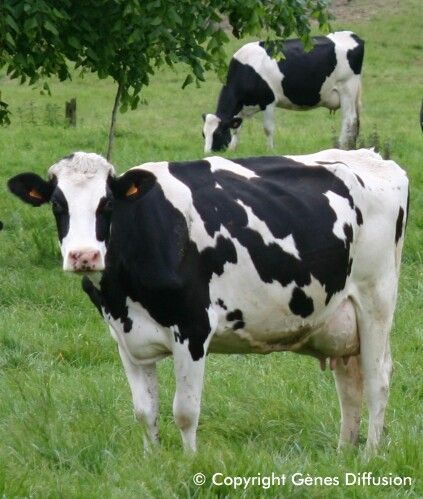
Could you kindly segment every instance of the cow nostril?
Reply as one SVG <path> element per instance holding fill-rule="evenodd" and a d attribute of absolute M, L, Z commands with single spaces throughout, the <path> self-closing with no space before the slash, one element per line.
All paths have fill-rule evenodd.
<path fill-rule="evenodd" d="M 68 261 L 70 265 L 74 271 L 80 271 L 93 270 L 98 267 L 101 263 L 101 252 L 96 249 L 86 249 L 82 250 L 73 250 L 68 253 Z"/>

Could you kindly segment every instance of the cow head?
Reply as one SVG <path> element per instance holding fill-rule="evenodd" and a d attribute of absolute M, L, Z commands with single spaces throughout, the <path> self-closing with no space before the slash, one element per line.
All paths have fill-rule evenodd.
<path fill-rule="evenodd" d="M 234 117 L 228 120 L 222 119 L 213 114 L 203 114 L 203 136 L 205 140 L 204 152 L 208 153 L 212 151 L 220 151 L 226 149 L 229 145 L 231 141 L 231 129 L 237 129 L 242 123 L 242 118 L 238 117 Z"/>
<path fill-rule="evenodd" d="M 63 259 L 63 271 L 74 271 L 103 270 L 104 266 L 106 247 L 109 232 L 110 218 L 109 201 L 107 197 L 107 177 L 114 172 L 113 166 L 102 157 L 93 153 L 77 152 L 62 159 L 48 169 L 48 181 L 33 173 L 22 173 L 8 180 L 8 186 L 11 192 L 30 205 L 37 207 L 50 202 L 56 221 L 61 251 Z"/>

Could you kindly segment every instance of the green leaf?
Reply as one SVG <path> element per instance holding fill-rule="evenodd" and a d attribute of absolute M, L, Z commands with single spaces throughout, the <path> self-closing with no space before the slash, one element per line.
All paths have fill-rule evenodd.
<path fill-rule="evenodd" d="M 178 25 L 182 25 L 183 23 L 182 19 L 181 18 L 173 6 L 170 6 L 168 13 L 169 18 L 176 24 Z"/>
<path fill-rule="evenodd" d="M 15 46 L 15 42 L 12 36 L 9 32 L 7 32 L 5 38 L 6 40 L 13 49 Z"/>
<path fill-rule="evenodd" d="M 27 33 L 34 30 L 34 29 L 38 27 L 38 23 L 36 18 L 35 17 L 31 17 L 26 20 L 24 24 L 24 31 Z"/>
<path fill-rule="evenodd" d="M 81 49 L 81 45 L 79 40 L 74 36 L 70 35 L 67 39 L 68 44 L 72 47 L 78 50 Z"/>
<path fill-rule="evenodd" d="M 51 22 L 52 21 L 46 20 L 44 23 L 44 25 L 45 29 L 52 33 L 52 34 L 57 35 L 59 34 L 58 30 L 56 28 Z"/>
<path fill-rule="evenodd" d="M 17 33 L 19 33 L 20 29 L 13 17 L 11 15 L 7 15 L 5 19 L 7 24 Z"/>

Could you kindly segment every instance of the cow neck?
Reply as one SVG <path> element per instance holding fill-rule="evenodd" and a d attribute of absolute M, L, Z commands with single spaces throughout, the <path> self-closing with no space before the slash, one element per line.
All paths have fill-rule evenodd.
<path fill-rule="evenodd" d="M 242 110 L 243 105 L 239 98 L 235 97 L 233 91 L 226 85 L 222 87 L 219 97 L 217 106 L 216 115 L 222 122 L 229 121 L 235 116 Z"/>
<path fill-rule="evenodd" d="M 188 236 L 187 222 L 181 212 L 177 210 L 165 196 L 160 186 L 156 184 L 144 197 L 132 202 L 121 201 L 116 203 L 112 218 L 112 228 L 110 236 L 106 265 L 114 266 L 121 261 L 121 272 L 124 268 L 128 274 L 129 280 L 136 282 L 138 286 L 145 286 L 153 288 L 174 288 L 180 286 L 178 274 L 178 268 Z"/>

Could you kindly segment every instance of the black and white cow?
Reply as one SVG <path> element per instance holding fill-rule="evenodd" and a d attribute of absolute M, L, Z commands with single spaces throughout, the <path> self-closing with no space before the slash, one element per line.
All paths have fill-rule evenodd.
<path fill-rule="evenodd" d="M 93 153 L 76 152 L 62 159 L 50 167 L 48 171 L 48 180 L 43 179 L 35 173 L 22 173 L 8 180 L 8 188 L 23 201 L 35 207 L 51 202 L 52 208 L 56 221 L 63 262 L 63 269 L 69 271 L 104 270 L 104 262 L 109 225 L 109 214 L 106 196 L 106 181 L 108 176 L 114 173 L 113 167 L 103 157 Z"/>
<path fill-rule="evenodd" d="M 226 83 L 221 90 L 215 114 L 204 114 L 203 135 L 205 139 L 204 152 L 219 151 L 228 147 L 233 149 L 238 145 L 240 128 L 243 119 L 260 111 L 264 111 L 264 130 L 268 140 L 268 147 L 273 148 L 274 112 L 276 107 L 295 110 L 307 110 L 322 106 L 331 110 L 342 109 L 342 128 L 339 141 L 341 148 L 351 148 L 355 143 L 358 132 L 361 94 L 361 73 L 364 54 L 364 42 L 355 34 L 349 31 L 343 31 L 313 38 L 314 46 L 311 51 L 305 52 L 301 41 L 297 39 L 287 40 L 283 45 L 282 51 L 284 58 L 278 61 L 273 58 L 275 52 L 266 50 L 264 42 L 247 43 L 234 54 L 230 63 Z"/>
<path fill-rule="evenodd" d="M 92 193 L 84 196 L 71 184 L 61 191 L 71 207 L 78 196 L 81 209 L 68 212 L 69 224 L 84 227 L 84 219 L 100 217 L 103 233 L 109 232 L 105 269 L 98 290 L 86 276 L 82 285 L 110 327 L 111 334 L 115 338 L 132 393 L 136 416 L 147 425 L 148 442 L 158 441 L 158 393 L 156 361 L 173 354 L 176 382 L 173 412 L 186 449 L 195 450 L 206 353 L 265 353 L 289 351 L 312 355 L 334 370 L 342 417 L 339 447 L 358 441 L 364 380 L 369 413 L 367 452 L 377 448 L 382 431 L 392 363 L 389 339 L 396 299 L 402 247 L 407 216 L 408 184 L 405 172 L 397 165 L 368 150 L 350 151 L 330 150 L 310 155 L 229 160 L 213 157 L 186 163 L 149 163 L 133 168 L 116 179 L 112 166 L 99 156 L 79 153 L 68 159 L 67 170 L 75 160 L 75 176 L 86 170 L 92 173 L 78 187 Z M 46 199 L 45 185 L 27 181 L 25 197 L 33 197 L 32 189 Z M 57 175 L 57 185 L 65 186 Z"/>

